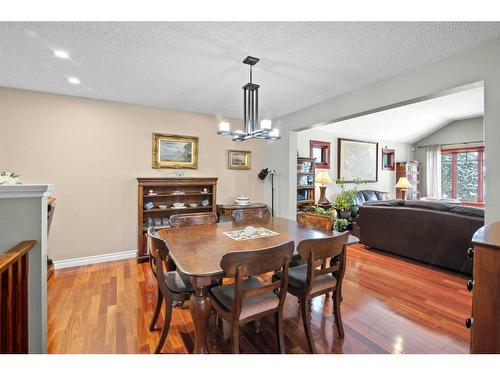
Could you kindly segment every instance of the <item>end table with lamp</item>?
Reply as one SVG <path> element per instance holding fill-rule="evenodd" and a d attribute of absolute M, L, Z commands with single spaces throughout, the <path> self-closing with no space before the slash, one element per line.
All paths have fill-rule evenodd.
<path fill-rule="evenodd" d="M 406 197 L 405 197 L 407 189 L 413 187 L 407 178 L 408 177 L 400 177 L 395 187 L 401 191 L 401 197 L 404 201 Z"/>
<path fill-rule="evenodd" d="M 317 204 L 321 207 L 327 209 L 331 207 L 332 206 L 330 201 L 326 198 L 326 183 L 332 183 L 333 181 L 329 175 L 327 171 L 321 171 L 317 173 L 315 182 L 321 184 L 319 188 L 320 190 L 320 196 Z"/>

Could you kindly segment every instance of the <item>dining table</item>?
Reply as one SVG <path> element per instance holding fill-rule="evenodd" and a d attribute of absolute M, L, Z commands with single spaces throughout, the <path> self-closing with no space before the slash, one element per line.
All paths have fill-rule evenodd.
<path fill-rule="evenodd" d="M 175 264 L 179 272 L 189 276 L 194 292 L 190 301 L 190 310 L 194 324 L 195 334 L 194 353 L 208 353 L 207 336 L 210 305 L 208 289 L 218 279 L 225 275 L 219 263 L 224 255 L 232 252 L 262 249 L 272 247 L 293 240 L 295 244 L 295 254 L 298 244 L 302 241 L 308 239 L 320 239 L 334 236 L 337 232 L 310 228 L 295 221 L 282 218 L 273 217 L 264 220 L 260 219 L 244 223 L 226 222 L 162 229 L 157 231 L 158 235 L 165 240 L 169 249 L 169 256 Z M 257 229 L 264 228 L 273 232 L 273 235 L 259 238 L 242 240 L 229 237 L 229 232 L 241 230 L 248 226 L 252 226 Z M 359 242 L 357 238 L 350 234 L 348 244 Z"/>

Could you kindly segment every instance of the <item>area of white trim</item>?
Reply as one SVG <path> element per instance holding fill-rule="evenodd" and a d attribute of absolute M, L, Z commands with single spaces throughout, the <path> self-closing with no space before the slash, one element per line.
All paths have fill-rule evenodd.
<path fill-rule="evenodd" d="M 17 185 L 4 185 L 0 186 L 0 198 L 38 198 L 43 196 L 54 191 L 54 185 L 48 184 L 19 184 Z"/>
<path fill-rule="evenodd" d="M 100 255 L 77 258 L 62 260 L 58 261 L 54 261 L 54 269 L 61 269 L 66 268 L 86 265 L 106 262 L 119 260 L 133 258 L 137 256 L 137 250 L 131 250 L 129 251 L 117 252 L 113 253 Z"/>

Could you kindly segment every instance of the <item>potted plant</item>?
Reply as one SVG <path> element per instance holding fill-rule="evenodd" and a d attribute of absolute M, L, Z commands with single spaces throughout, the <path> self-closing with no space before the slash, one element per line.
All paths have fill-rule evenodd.
<path fill-rule="evenodd" d="M 339 218 L 341 219 L 337 219 L 334 224 L 334 230 L 340 232 L 342 232 L 346 230 L 349 224 L 349 221 L 346 219 Z"/>
<path fill-rule="evenodd" d="M 338 210 L 339 216 L 343 219 L 348 219 L 351 217 L 351 213 L 356 197 L 358 189 L 359 184 L 364 183 L 363 181 L 358 178 L 353 179 L 354 187 L 351 189 L 345 189 L 346 181 L 343 179 L 337 179 L 336 182 L 341 188 L 341 193 L 337 195 L 336 200 L 334 207 Z"/>
<path fill-rule="evenodd" d="M 326 209 L 322 208 L 318 206 L 312 206 L 309 211 L 301 212 L 297 214 L 297 219 L 300 223 L 307 224 L 312 224 L 318 227 L 323 227 L 327 230 L 331 230 L 335 221 L 337 218 L 337 212 L 334 208 Z"/>
<path fill-rule="evenodd" d="M 16 174 L 12 172 L 0 172 L 0 185 L 15 185 L 20 183 L 19 179 L 19 175 Z"/>

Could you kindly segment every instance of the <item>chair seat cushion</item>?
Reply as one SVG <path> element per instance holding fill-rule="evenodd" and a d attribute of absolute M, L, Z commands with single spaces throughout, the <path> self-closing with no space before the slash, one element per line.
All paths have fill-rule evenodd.
<path fill-rule="evenodd" d="M 288 275 L 288 281 L 289 285 L 296 289 L 304 289 L 306 286 L 308 264 L 303 264 L 298 266 L 289 268 Z M 326 275 L 321 275 L 315 278 L 311 289 L 311 293 L 315 293 L 323 290 L 333 288 L 336 286 L 337 282 L 336 278 L 330 274 L 324 274 Z M 275 275 L 281 279 L 281 273 L 279 270 Z"/>
<path fill-rule="evenodd" d="M 242 307 L 239 319 L 244 319 L 262 312 L 277 308 L 279 304 L 279 299 L 273 292 L 269 291 L 252 297 L 244 298 L 242 302 Z M 234 284 L 230 285 L 223 285 L 209 289 L 213 299 L 228 311 L 232 311 L 235 296 Z M 265 285 L 265 284 L 253 277 L 242 282 L 242 289 L 245 291 L 261 287 Z"/>
<path fill-rule="evenodd" d="M 194 290 L 189 280 L 189 276 L 188 276 L 177 271 L 171 271 L 169 272 L 165 272 L 165 276 L 166 284 L 168 289 L 175 293 L 186 293 L 193 292 Z"/>

